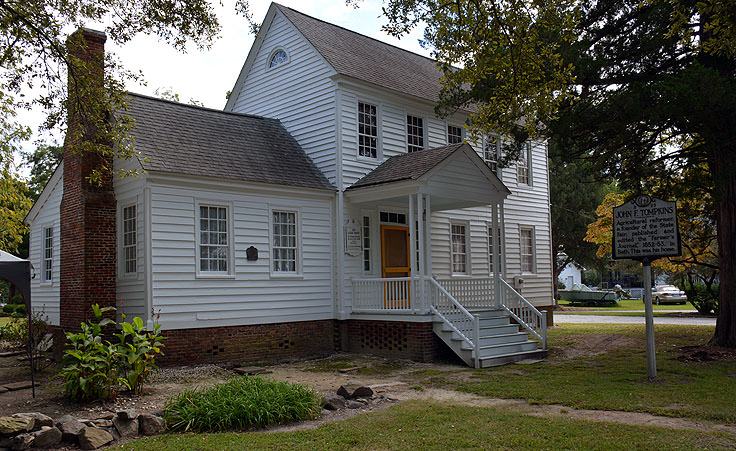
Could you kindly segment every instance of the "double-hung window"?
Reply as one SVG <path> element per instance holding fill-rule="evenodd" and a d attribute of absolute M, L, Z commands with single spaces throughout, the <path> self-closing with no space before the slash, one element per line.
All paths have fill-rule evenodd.
<path fill-rule="evenodd" d="M 452 274 L 467 274 L 467 246 L 466 225 L 451 223 L 451 247 L 452 269 Z"/>
<path fill-rule="evenodd" d="M 493 172 L 498 175 L 498 164 L 500 157 L 500 138 L 496 136 L 491 135 L 486 138 L 486 142 L 484 148 L 484 160 Z"/>
<path fill-rule="evenodd" d="M 360 156 L 372 158 L 377 158 L 378 129 L 377 122 L 377 106 L 358 102 L 358 151 Z"/>
<path fill-rule="evenodd" d="M 520 248 L 521 270 L 522 273 L 533 273 L 534 271 L 535 260 L 534 249 L 534 227 L 520 227 Z"/>
<path fill-rule="evenodd" d="M 530 177 L 531 171 L 531 144 L 527 141 L 522 144 L 519 160 L 517 164 L 517 182 L 520 184 L 524 184 L 531 185 L 531 181 Z"/>
<path fill-rule="evenodd" d="M 43 239 L 42 270 L 43 268 L 42 277 L 43 282 L 52 282 L 53 274 L 53 227 L 48 227 L 43 229 Z"/>
<path fill-rule="evenodd" d="M 290 211 L 282 211 L 274 210 L 272 213 L 272 271 L 275 273 L 297 273 L 298 269 L 297 260 L 298 255 L 297 236 L 297 216 L 296 212 Z"/>
<path fill-rule="evenodd" d="M 368 273 L 372 270 L 371 253 L 371 220 L 370 216 L 363 216 L 362 227 L 361 226 L 362 236 L 363 267 L 364 272 Z"/>
<path fill-rule="evenodd" d="M 199 231 L 200 235 L 199 248 L 199 270 L 203 273 L 228 273 L 229 269 L 230 241 L 229 237 L 228 216 L 228 208 L 223 206 L 199 205 Z"/>
<path fill-rule="evenodd" d="M 494 274 L 494 252 L 498 252 L 498 248 L 494 249 L 494 235 L 492 226 L 488 226 L 487 230 L 488 232 L 488 244 L 489 266 L 489 273 Z"/>
<path fill-rule="evenodd" d="M 122 229 L 123 227 L 123 266 L 125 274 L 132 274 L 137 272 L 137 213 L 136 204 L 123 208 Z"/>
<path fill-rule="evenodd" d="M 462 127 L 451 125 L 447 125 L 447 144 L 453 144 L 462 143 L 463 139 L 462 133 L 463 131 Z"/>
<path fill-rule="evenodd" d="M 407 151 L 410 152 L 420 151 L 424 149 L 424 127 L 423 118 L 410 115 L 407 115 Z"/>

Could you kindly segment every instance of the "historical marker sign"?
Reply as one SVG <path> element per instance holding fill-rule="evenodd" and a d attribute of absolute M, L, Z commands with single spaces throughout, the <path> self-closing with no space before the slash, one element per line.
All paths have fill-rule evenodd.
<path fill-rule="evenodd" d="M 661 257 L 676 256 L 681 255 L 681 247 L 679 229 L 677 219 L 676 203 L 654 198 L 644 194 L 613 209 L 613 259 L 653 260 Z"/>

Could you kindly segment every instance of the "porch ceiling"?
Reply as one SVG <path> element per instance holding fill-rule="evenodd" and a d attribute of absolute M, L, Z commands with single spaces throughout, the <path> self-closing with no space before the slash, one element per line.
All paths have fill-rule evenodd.
<path fill-rule="evenodd" d="M 389 206 L 407 206 L 408 196 L 416 193 L 429 194 L 431 198 L 431 209 L 437 211 L 482 206 L 501 202 L 510 192 L 473 149 L 467 144 L 463 143 L 415 152 L 392 157 L 347 189 L 344 196 L 352 203 L 374 203 Z"/>

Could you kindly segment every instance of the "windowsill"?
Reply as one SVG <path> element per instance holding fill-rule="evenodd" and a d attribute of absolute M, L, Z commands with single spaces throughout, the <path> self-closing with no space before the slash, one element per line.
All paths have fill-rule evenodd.
<path fill-rule="evenodd" d="M 121 280 L 137 280 L 139 275 L 138 272 L 134 272 L 136 273 L 126 273 L 122 274 L 119 278 Z"/>
<path fill-rule="evenodd" d="M 376 157 L 370 157 L 361 155 L 357 155 L 357 160 L 362 162 L 371 163 L 377 163 L 381 161 L 382 161 L 378 156 Z"/>
<path fill-rule="evenodd" d="M 304 278 L 303 274 L 297 273 L 272 273 L 274 272 L 270 273 L 270 278 L 273 279 L 290 279 L 295 280 L 304 279 Z"/>
<path fill-rule="evenodd" d="M 452 273 L 451 276 L 453 278 L 472 278 L 472 276 L 471 274 L 463 273 Z"/>
<path fill-rule="evenodd" d="M 53 281 L 41 281 L 40 284 L 41 287 L 53 287 Z"/>
<path fill-rule="evenodd" d="M 195 278 L 200 279 L 234 279 L 236 274 L 231 273 L 227 273 L 205 272 L 198 272 L 195 274 Z"/>

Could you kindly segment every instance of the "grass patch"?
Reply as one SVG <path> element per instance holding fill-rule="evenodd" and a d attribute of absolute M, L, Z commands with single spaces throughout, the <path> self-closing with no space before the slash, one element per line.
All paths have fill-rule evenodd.
<path fill-rule="evenodd" d="M 695 362 L 677 360 L 679 347 L 705 343 L 712 334 L 712 327 L 655 325 L 658 379 L 651 384 L 646 378 L 645 329 L 643 325 L 580 325 L 566 324 L 550 330 L 548 336 L 551 354 L 547 360 L 535 365 L 514 365 L 473 371 L 475 376 L 470 380 L 447 380 L 445 387 L 485 396 L 504 398 L 521 398 L 533 403 L 558 404 L 579 408 L 644 412 L 675 417 L 686 417 L 736 423 L 736 383 L 736 361 Z M 628 345 L 595 355 L 596 349 L 587 349 L 582 345 L 589 334 L 605 334 L 612 342 L 617 336 L 633 338 Z M 568 356 L 569 351 L 582 349 L 579 355 Z"/>
<path fill-rule="evenodd" d="M 554 316 L 563 315 L 585 315 L 608 316 L 616 316 L 639 317 L 645 317 L 645 313 L 643 310 L 640 312 L 634 312 L 600 311 L 556 311 Z M 680 313 L 675 312 L 657 311 L 653 311 L 653 317 L 679 317 Z M 702 315 L 703 319 L 710 316 Z M 692 313 L 695 313 L 694 309 Z M 696 316 L 697 318 L 701 316 Z"/>
<path fill-rule="evenodd" d="M 586 306 L 577 304 L 573 306 L 598 311 L 623 310 L 644 310 L 644 302 L 640 299 L 622 299 L 617 303 L 613 303 L 604 305 Z M 689 310 L 696 311 L 694 307 L 689 303 L 683 305 L 677 304 L 661 304 L 659 305 L 653 304 L 653 310 Z M 558 304 L 562 306 L 568 307 L 572 306 L 569 301 L 559 300 Z"/>
<path fill-rule="evenodd" d="M 0 317 L 0 326 L 3 326 L 9 323 L 12 319 L 11 317 Z"/>
<path fill-rule="evenodd" d="M 185 391 L 169 399 L 164 410 L 164 418 L 169 429 L 181 431 L 222 431 L 236 429 L 260 428 L 275 424 L 280 424 L 314 418 L 321 412 L 320 398 L 314 391 L 302 385 L 266 380 L 259 377 L 235 377 L 229 382 L 205 389 L 198 389 Z"/>
<path fill-rule="evenodd" d="M 189 434 L 156 436 L 134 441 L 112 449 L 132 451 L 137 450 L 178 451 L 185 449 L 208 450 L 237 450 L 250 449 L 286 450 L 419 449 L 544 449 L 595 450 L 634 449 L 690 450 L 695 449 L 726 449 L 736 447 L 736 439 L 732 436 L 722 433 L 625 425 L 559 418 L 534 417 L 500 409 L 450 405 L 417 401 L 411 401 L 380 411 L 354 417 L 345 421 L 330 423 L 313 430 L 258 434 Z"/>

